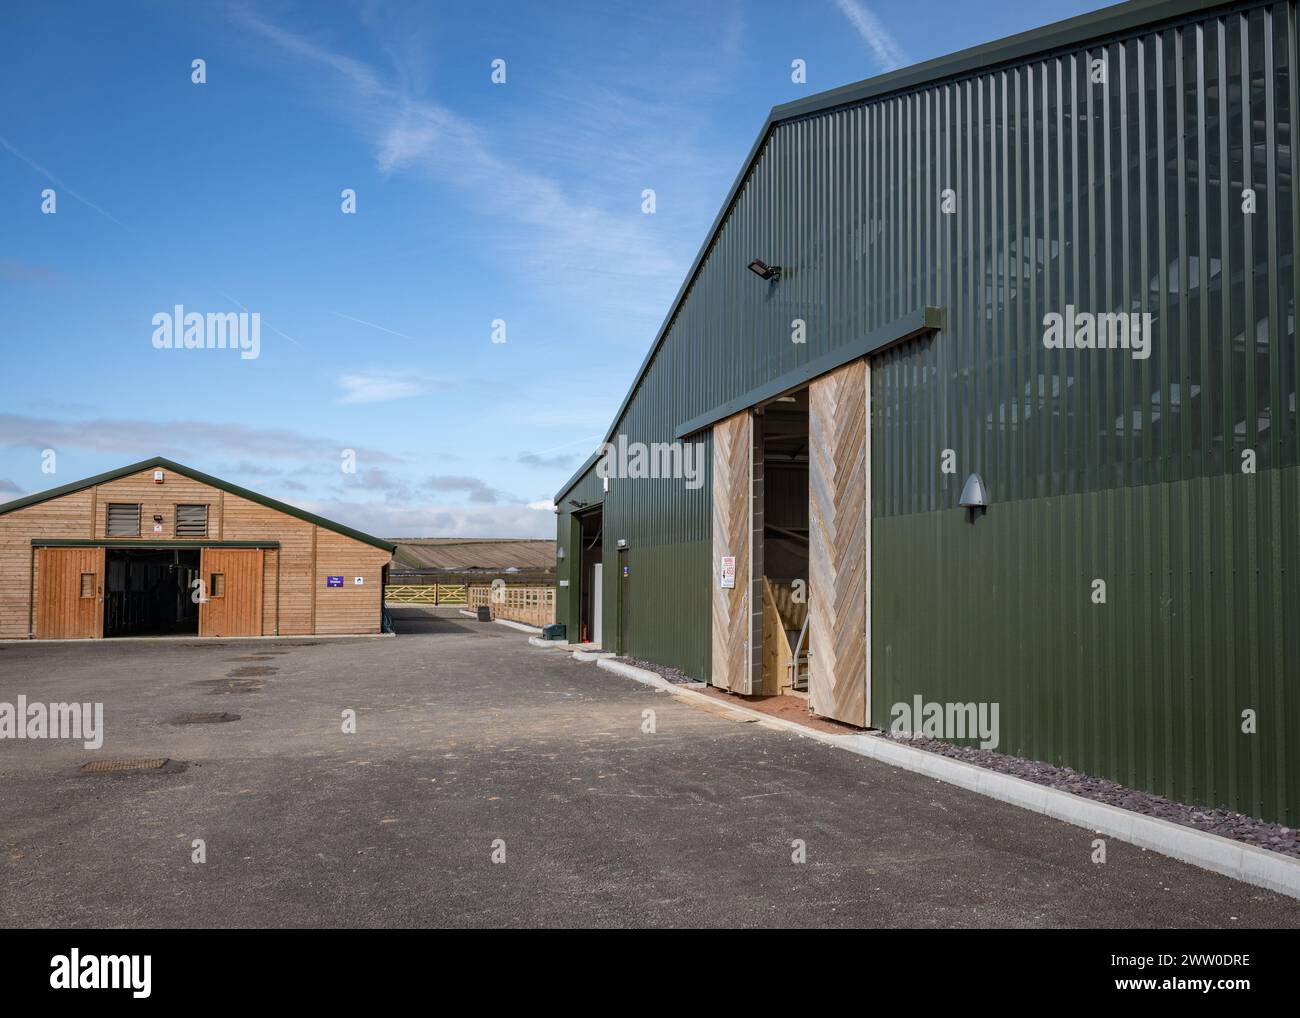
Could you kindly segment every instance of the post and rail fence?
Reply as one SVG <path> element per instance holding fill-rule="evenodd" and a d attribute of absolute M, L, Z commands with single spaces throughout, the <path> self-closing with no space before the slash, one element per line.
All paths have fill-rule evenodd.
<path fill-rule="evenodd" d="M 555 588 L 544 586 L 504 586 L 496 587 L 482 586 L 470 586 L 469 591 L 469 608 L 474 609 L 485 606 L 490 609 L 493 619 L 501 618 L 543 628 L 555 621 L 556 603 Z"/>

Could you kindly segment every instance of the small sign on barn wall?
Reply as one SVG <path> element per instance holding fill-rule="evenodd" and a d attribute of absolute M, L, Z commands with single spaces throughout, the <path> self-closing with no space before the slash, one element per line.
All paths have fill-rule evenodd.
<path fill-rule="evenodd" d="M 343 587 L 344 576 L 327 576 L 327 587 L 332 588 L 339 588 Z"/>
<path fill-rule="evenodd" d="M 721 588 L 735 588 L 736 566 L 736 556 L 721 556 L 720 584 Z"/>
<path fill-rule="evenodd" d="M 360 576 L 354 576 L 354 585 L 364 585 L 364 577 Z"/>

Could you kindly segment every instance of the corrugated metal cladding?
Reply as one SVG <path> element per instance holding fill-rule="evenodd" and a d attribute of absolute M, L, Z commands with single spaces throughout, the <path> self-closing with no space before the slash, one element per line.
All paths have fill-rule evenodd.
<path fill-rule="evenodd" d="M 1001 751 L 1059 763 L 1177 798 L 1294 822 L 1300 819 L 1300 651 L 1292 620 L 1300 616 L 1296 402 L 1297 205 L 1295 197 L 1297 93 L 1295 4 L 1260 6 L 945 85 L 883 104 L 884 147 L 897 155 L 897 190 L 918 179 L 927 194 L 949 185 L 956 191 L 959 214 L 945 217 L 931 201 L 912 227 L 937 258 L 921 259 L 889 229 L 883 243 L 901 253 L 885 283 L 948 309 L 944 332 L 891 350 L 873 362 L 873 718 L 886 725 L 894 702 L 1000 701 Z M 1089 312 L 1150 312 L 1152 352 L 1045 349 L 1043 316 L 1070 306 Z M 973 528 L 954 505 L 971 470 L 984 477 L 993 506 Z M 1257 711 L 1257 734 L 1242 733 L 1242 711 Z M 1105 60 L 1105 86 L 1088 81 L 1096 59 Z M 943 450 L 955 452 L 955 473 L 941 472 Z M 1105 604 L 1094 603 L 1095 580 L 1105 581 Z"/>
<path fill-rule="evenodd" d="M 925 84 L 775 124 L 616 429 L 633 441 L 672 441 L 675 426 L 928 304 L 946 309 L 944 330 L 872 358 L 872 705 L 875 724 L 888 725 L 891 705 L 921 693 L 927 700 L 1000 702 L 1001 751 L 1049 760 L 1177 797 L 1300 822 L 1300 522 L 1295 330 L 1300 210 L 1294 197 L 1297 121 L 1297 15 L 1295 1 L 1228 6 L 1002 65 Z M 627 652 L 709 677 L 710 479 L 688 492 L 680 481 L 613 480 L 605 499 L 606 620 L 615 618 L 615 540 L 628 539 L 631 588 Z M 1151 352 L 1045 349 L 1043 316 L 1076 310 L 1151 314 Z M 955 501 L 968 472 L 981 472 L 994 505 L 973 527 Z M 765 285 L 744 268 L 753 257 L 784 267 L 780 281 Z M 600 481 L 589 473 L 563 497 L 600 498 Z M 1243 709 L 1256 711 L 1258 734 L 1241 733 Z M 806 343 L 791 342 L 794 318 L 806 321 Z M 1106 604 L 1093 604 L 1094 579 L 1106 581 Z M 954 472 L 941 471 L 943 450 L 953 450 Z M 941 211 L 943 190 L 951 189 L 955 212 Z M 1241 471 L 1248 449 L 1257 473 Z"/>

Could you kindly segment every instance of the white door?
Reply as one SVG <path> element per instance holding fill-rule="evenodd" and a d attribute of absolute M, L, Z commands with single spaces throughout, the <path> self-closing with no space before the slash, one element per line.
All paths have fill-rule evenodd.
<path fill-rule="evenodd" d="M 603 572 L 601 562 L 592 565 L 592 631 L 590 635 L 591 642 L 602 647 L 602 616 L 603 612 L 602 579 Z"/>

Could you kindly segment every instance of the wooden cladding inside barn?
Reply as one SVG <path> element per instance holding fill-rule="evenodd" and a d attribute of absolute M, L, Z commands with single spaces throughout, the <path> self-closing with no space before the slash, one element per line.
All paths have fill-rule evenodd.
<path fill-rule="evenodd" d="M 200 606 L 200 635 L 374 634 L 380 632 L 384 570 L 392 556 L 388 550 L 168 468 L 159 484 L 151 467 L 0 514 L 0 638 L 92 638 L 104 635 L 105 547 L 162 548 L 202 545 L 201 578 L 210 585 L 213 572 L 221 575 L 226 586 L 219 606 L 210 601 Z M 139 505 L 139 536 L 126 541 L 108 533 L 108 505 Z M 83 575 L 95 573 L 95 597 L 82 597 Z M 196 538 L 197 519 L 206 520 L 206 537 Z M 176 533 L 178 511 L 188 525 Z"/>

